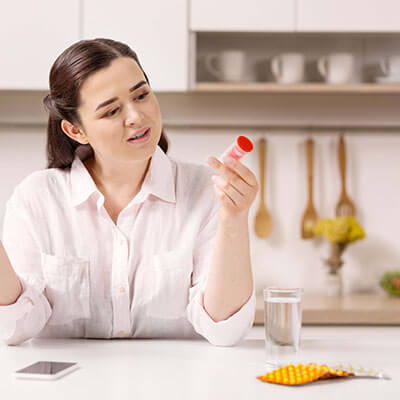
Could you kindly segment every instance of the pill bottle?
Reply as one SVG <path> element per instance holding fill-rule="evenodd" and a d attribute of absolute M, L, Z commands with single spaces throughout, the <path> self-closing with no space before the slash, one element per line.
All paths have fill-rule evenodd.
<path fill-rule="evenodd" d="M 233 158 L 237 160 L 238 160 L 248 153 L 252 151 L 254 146 L 250 139 L 244 136 L 238 136 L 234 142 L 229 146 L 229 148 L 218 157 L 219 161 L 223 162 L 222 160 L 225 156 Z"/>

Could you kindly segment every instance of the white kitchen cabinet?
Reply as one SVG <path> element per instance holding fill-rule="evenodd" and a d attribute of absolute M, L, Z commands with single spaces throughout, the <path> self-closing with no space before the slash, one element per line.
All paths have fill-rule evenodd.
<path fill-rule="evenodd" d="M 311 32 L 315 31 L 322 32 L 400 32 L 400 0 L 297 0 L 297 31 Z"/>
<path fill-rule="evenodd" d="M 189 58 L 188 53 L 188 23 L 187 19 L 188 0 L 158 0 L 136 1 L 115 0 L 111 1 L 100 0 L 83 0 L 83 39 L 93 39 L 99 37 L 111 38 L 128 44 L 137 54 L 140 62 L 149 79 L 152 89 L 156 91 L 185 91 L 188 87 Z"/>
<path fill-rule="evenodd" d="M 52 0 L 43 0 L 37 1 L 24 0 L 20 1 L 9 1 L 2 5 L 0 16 L 0 46 L 1 50 L 0 79 L 0 90 L 48 90 L 48 79 L 51 66 L 59 54 L 70 45 L 79 39 L 79 0 L 70 0 L 66 3 Z"/>
<path fill-rule="evenodd" d="M 276 0 L 272 1 L 262 0 L 199 0 L 190 0 L 190 29 L 193 31 L 244 31 L 252 32 L 283 31 L 294 31 L 295 27 L 295 8 L 296 0 Z"/>

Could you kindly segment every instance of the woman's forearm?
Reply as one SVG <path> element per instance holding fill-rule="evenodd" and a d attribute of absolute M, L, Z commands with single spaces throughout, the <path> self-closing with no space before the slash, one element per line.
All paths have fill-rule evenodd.
<path fill-rule="evenodd" d="M 12 266 L 9 259 L 7 254 L 1 241 L 0 242 L 0 306 L 9 305 L 15 303 L 18 298 L 22 292 L 22 288 L 21 283 Z"/>
<path fill-rule="evenodd" d="M 231 217 L 225 216 L 220 212 L 216 239 L 212 261 L 204 296 L 204 306 L 207 312 L 212 318 L 216 322 L 226 319 L 240 309 L 247 301 L 250 297 L 253 289 L 253 281 L 250 256 L 249 236 L 248 227 L 248 217 L 247 213 L 239 216 Z"/>

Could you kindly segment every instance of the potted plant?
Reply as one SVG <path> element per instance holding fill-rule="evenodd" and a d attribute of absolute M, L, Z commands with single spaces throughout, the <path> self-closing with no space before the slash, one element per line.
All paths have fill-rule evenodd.
<path fill-rule="evenodd" d="M 330 242 L 330 254 L 328 258 L 323 261 L 328 268 L 327 283 L 326 291 L 328 295 L 342 295 L 342 289 L 341 268 L 343 264 L 343 253 L 349 244 L 353 243 L 365 237 L 365 233 L 362 227 L 358 222 L 355 217 L 344 216 L 331 219 L 324 219 L 318 220 L 314 228 L 314 236 L 321 236 Z"/>
<path fill-rule="evenodd" d="M 381 288 L 385 290 L 389 295 L 394 296 L 400 296 L 400 270 L 393 270 L 387 272 L 381 277 L 380 284 Z"/>

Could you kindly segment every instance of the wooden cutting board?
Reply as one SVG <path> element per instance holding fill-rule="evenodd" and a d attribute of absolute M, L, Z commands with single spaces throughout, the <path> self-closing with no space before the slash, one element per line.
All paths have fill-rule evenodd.
<path fill-rule="evenodd" d="M 343 324 L 347 325 L 400 325 L 400 297 L 391 297 L 385 294 L 351 294 L 341 297 L 329 297 L 322 294 L 312 293 L 314 294 L 304 294 L 303 307 L 303 325 L 310 325 L 314 324 L 329 325 Z M 258 293 L 257 298 L 255 321 L 255 325 L 264 325 L 264 306 L 262 293 Z"/>

